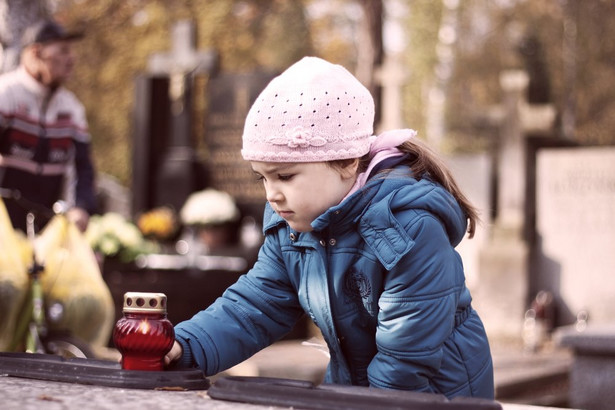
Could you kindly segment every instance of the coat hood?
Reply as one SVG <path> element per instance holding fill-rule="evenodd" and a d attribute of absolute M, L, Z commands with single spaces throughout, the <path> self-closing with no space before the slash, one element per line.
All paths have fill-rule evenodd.
<path fill-rule="evenodd" d="M 385 229 L 395 225 L 394 217 L 396 213 L 409 210 L 424 211 L 433 215 L 441 222 L 449 238 L 449 242 L 454 246 L 458 245 L 464 237 L 467 227 L 467 218 L 452 195 L 440 185 L 426 177 L 418 180 L 413 177 L 410 168 L 403 166 L 398 166 L 384 177 L 374 177 L 366 184 L 364 188 L 356 192 L 338 205 L 331 208 L 311 223 L 315 231 L 322 231 L 334 224 L 338 226 L 349 224 L 359 224 L 360 228 Z M 265 233 L 270 229 L 280 224 L 287 224 L 267 203 L 265 211 L 263 229 Z"/>

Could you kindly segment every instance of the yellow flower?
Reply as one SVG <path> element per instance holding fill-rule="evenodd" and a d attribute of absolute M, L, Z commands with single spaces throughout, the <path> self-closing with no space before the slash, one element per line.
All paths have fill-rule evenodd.
<path fill-rule="evenodd" d="M 159 207 L 143 214 L 138 218 L 137 225 L 142 233 L 143 235 L 162 240 L 172 237 L 176 232 L 178 228 L 177 219 L 172 209 L 167 207 Z"/>

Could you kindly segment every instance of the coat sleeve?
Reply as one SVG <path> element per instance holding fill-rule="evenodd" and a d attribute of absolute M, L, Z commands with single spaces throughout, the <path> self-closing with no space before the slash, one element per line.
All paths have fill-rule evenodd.
<path fill-rule="evenodd" d="M 0 81 L 0 145 L 4 139 L 6 130 L 10 127 L 12 119 L 12 114 L 14 110 L 10 92 L 7 90 L 5 85 L 1 83 L 1 78 Z"/>
<path fill-rule="evenodd" d="M 76 98 L 72 92 L 65 90 L 64 97 L 69 105 L 74 108 L 74 131 L 73 138 L 75 149 L 74 165 L 76 180 L 71 188 L 75 191 L 70 195 L 74 195 L 75 206 L 85 209 L 88 213 L 92 214 L 98 212 L 95 190 L 95 169 L 92 158 L 91 137 L 88 130 L 88 124 L 85 109 L 82 103 Z"/>
<path fill-rule="evenodd" d="M 303 313 L 298 301 L 296 291 L 290 282 L 284 266 L 276 239 L 268 236 L 259 252 L 258 260 L 250 271 L 244 275 L 207 309 L 197 313 L 192 319 L 180 323 L 175 327 L 176 337 L 184 349 L 184 354 L 178 365 L 182 367 L 195 365 L 202 369 L 208 376 L 227 369 L 241 362 L 282 337 L 290 331 Z"/>
<path fill-rule="evenodd" d="M 452 332 L 460 291 L 464 286 L 463 270 L 460 258 L 451 245 L 442 223 L 430 214 L 425 212 L 417 218 L 413 218 L 412 225 L 406 227 L 407 232 L 415 242 L 413 247 L 387 274 L 384 290 L 379 299 L 378 325 L 376 333 L 377 353 L 368 367 L 368 376 L 370 385 L 383 388 L 423 391 L 431 392 L 429 379 L 438 373 L 443 355 L 443 343 Z"/>
<path fill-rule="evenodd" d="M 95 172 L 91 157 L 91 148 L 90 144 L 77 141 L 75 144 L 75 168 L 77 177 L 75 187 L 75 205 L 86 210 L 90 214 L 98 212 L 94 186 L 94 176 Z"/>

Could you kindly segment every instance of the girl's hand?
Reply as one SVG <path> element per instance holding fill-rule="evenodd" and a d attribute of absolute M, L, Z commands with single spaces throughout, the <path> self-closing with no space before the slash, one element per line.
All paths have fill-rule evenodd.
<path fill-rule="evenodd" d="M 173 362 L 177 360 L 182 356 L 183 352 L 183 350 L 180 344 L 176 341 L 174 341 L 174 343 L 170 351 L 165 355 L 164 359 L 164 363 L 167 367 Z"/>

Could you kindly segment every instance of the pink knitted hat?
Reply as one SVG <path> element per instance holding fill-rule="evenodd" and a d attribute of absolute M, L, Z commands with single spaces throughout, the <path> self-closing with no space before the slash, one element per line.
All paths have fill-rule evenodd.
<path fill-rule="evenodd" d="M 320 162 L 361 157 L 369 151 L 374 119 L 374 102 L 370 93 L 353 75 L 340 65 L 335 65 L 316 57 L 305 57 L 270 82 L 253 104 L 247 116 L 244 128 L 242 156 L 245 160 L 269 162 Z"/>

